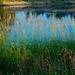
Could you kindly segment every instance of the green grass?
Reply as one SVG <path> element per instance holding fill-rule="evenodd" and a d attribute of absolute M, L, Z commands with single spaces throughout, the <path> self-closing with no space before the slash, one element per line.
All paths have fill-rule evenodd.
<path fill-rule="evenodd" d="M 14 75 L 18 74 L 19 75 L 61 75 L 59 74 L 64 75 L 74 75 L 75 73 L 74 74 L 75 68 L 74 61 L 71 59 L 75 59 L 74 56 L 75 58 L 75 44 L 74 40 L 73 42 L 63 42 L 53 41 L 46 44 L 40 44 L 34 43 L 34 42 L 30 44 L 22 45 L 18 47 L 14 44 L 13 44 L 8 48 L 4 42 L 6 41 L 2 39 L 4 39 L 5 38 L 1 39 L 0 40 L 1 41 L 0 44 L 1 42 L 0 47 L 0 70 L 2 74 L 3 75 Z"/>
<path fill-rule="evenodd" d="M 3 31 L 3 33 L 0 33 L 0 73 L 3 75 L 74 75 L 75 73 L 75 41 L 61 42 L 56 40 L 50 41 L 44 44 L 40 44 L 36 42 L 35 41 L 31 43 L 27 43 L 27 42 L 23 44 L 22 43 L 18 46 L 15 45 L 15 43 L 12 43 L 9 48 L 6 44 L 6 43 L 7 33 L 6 31 Z"/>

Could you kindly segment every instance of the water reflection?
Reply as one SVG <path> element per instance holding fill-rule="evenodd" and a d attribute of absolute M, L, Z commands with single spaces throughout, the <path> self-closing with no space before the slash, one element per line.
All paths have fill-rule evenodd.
<path fill-rule="evenodd" d="M 59 12 L 47 11 L 43 10 L 35 11 L 24 11 L 26 10 L 20 11 L 11 11 L 1 8 L 0 9 L 0 37 L 6 35 L 8 36 L 7 41 L 8 44 L 16 43 L 14 44 L 19 45 L 21 43 L 28 43 L 36 41 L 38 43 L 45 43 L 53 40 L 64 41 L 71 41 L 75 40 L 75 12 Z"/>
<path fill-rule="evenodd" d="M 12 25 L 13 27 L 14 20 L 15 12 L 12 12 L 7 10 L 2 7 L 0 7 L 0 47 L 2 43 L 5 43 L 6 38 L 8 34 L 11 30 Z"/>
<path fill-rule="evenodd" d="M 49 41 L 55 40 L 62 41 L 68 41 L 75 40 L 75 21 L 74 16 L 72 16 L 69 14 L 66 15 L 61 17 L 62 18 L 56 17 L 57 15 L 57 13 L 49 12 L 39 13 L 39 14 L 36 12 L 31 12 L 19 11 L 21 12 L 16 12 L 14 20 L 14 24 L 11 30 L 12 31 L 8 33 L 9 38 L 8 39 L 8 43 L 12 43 L 13 42 L 17 45 L 21 43 L 31 42 L 36 41 L 38 43 L 45 43 Z"/>
<path fill-rule="evenodd" d="M 14 18 L 15 14 L 15 12 L 12 12 L 7 10 L 3 8 L 0 8 L 0 22 L 4 23 L 2 24 L 8 26 L 13 25 Z"/>

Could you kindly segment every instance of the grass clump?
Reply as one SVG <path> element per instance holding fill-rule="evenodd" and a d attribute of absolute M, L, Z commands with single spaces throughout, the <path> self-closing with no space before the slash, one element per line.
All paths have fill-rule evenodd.
<path fill-rule="evenodd" d="M 21 71 L 24 70 L 26 68 L 25 65 L 28 66 L 26 64 L 30 63 L 31 58 L 30 60 L 31 57 L 31 53 L 28 52 L 28 50 L 27 52 L 25 48 L 21 49 L 22 48 L 16 48 L 12 47 L 8 49 L 6 48 L 1 49 L 0 52 L 1 53 L 0 56 L 0 71 L 3 73 L 8 74 L 6 75 L 16 74 L 14 75 L 18 74 L 18 75 L 23 72 Z M 22 50 L 22 51 L 21 52 L 21 50 Z M 29 65 L 29 67 L 30 67 L 30 66 Z"/>

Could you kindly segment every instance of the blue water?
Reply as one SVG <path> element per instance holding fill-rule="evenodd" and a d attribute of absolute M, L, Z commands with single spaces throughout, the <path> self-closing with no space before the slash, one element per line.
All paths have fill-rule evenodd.
<path fill-rule="evenodd" d="M 28 12 L 22 11 L 15 12 L 14 22 L 12 28 L 11 26 L 11 30 L 8 34 L 8 38 L 9 37 L 7 40 L 7 41 L 9 44 L 14 43 L 17 45 L 21 44 L 19 43 L 24 43 L 28 42 L 28 43 L 36 41 L 38 43 L 45 43 L 53 40 L 62 41 L 74 41 L 75 39 L 75 20 L 74 16 L 73 16 L 69 14 L 59 17 L 57 17 L 57 14 L 52 12 L 45 12 L 44 10 L 42 14 L 40 10 L 39 11 L 31 12 L 32 11 Z M 62 13 L 60 12 L 59 12 L 60 14 Z M 60 16 L 59 13 L 58 15 Z M 41 13 L 38 13 L 39 12 Z"/>

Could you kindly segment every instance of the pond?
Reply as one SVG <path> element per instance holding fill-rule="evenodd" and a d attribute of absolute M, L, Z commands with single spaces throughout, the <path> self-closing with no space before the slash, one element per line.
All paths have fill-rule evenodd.
<path fill-rule="evenodd" d="M 60 11 L 56 11 L 49 9 L 51 10 L 38 9 L 34 10 L 36 9 L 29 10 L 28 8 L 26 9 L 17 10 L 17 9 L 13 11 L 4 9 L 2 8 L 0 8 L 0 23 L 4 26 L 2 27 L 6 28 L 10 30 L 6 33 L 8 38 L 7 39 L 6 41 L 8 45 L 14 43 L 17 45 L 20 45 L 22 43 L 27 43 L 25 42 L 30 43 L 34 42 L 39 43 L 44 43 L 44 44 L 50 41 L 54 41 L 55 40 L 63 42 L 66 41 L 74 41 L 75 39 L 75 12 L 73 11 L 64 11 L 62 8 L 62 11 L 58 10 Z M 3 31 L 6 29 L 1 30 Z M 4 35 L 6 34 L 1 34 Z"/>

